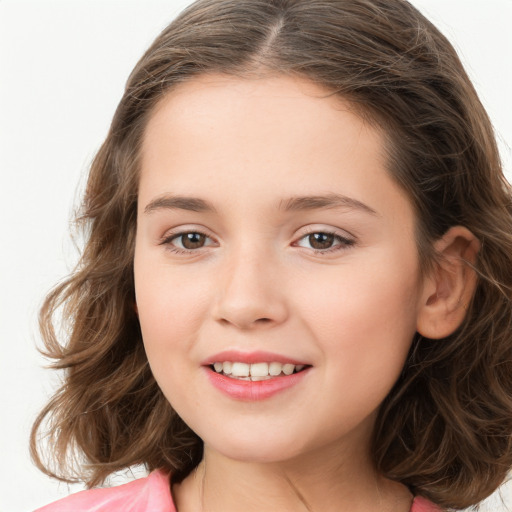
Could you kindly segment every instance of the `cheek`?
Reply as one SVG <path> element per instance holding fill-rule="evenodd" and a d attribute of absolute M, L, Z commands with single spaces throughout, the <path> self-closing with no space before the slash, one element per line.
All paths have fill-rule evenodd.
<path fill-rule="evenodd" d="M 194 343 L 201 327 L 205 309 L 204 296 L 197 282 L 184 280 L 164 266 L 144 265 L 135 268 L 135 286 L 140 325 L 146 354 L 153 374 L 166 398 L 177 411 L 186 410 L 190 407 L 200 407 L 197 397 L 201 394 L 196 392 L 194 382 L 189 379 L 190 372 L 195 370 L 193 353 Z M 183 392 L 183 382 L 187 382 L 187 393 Z"/>
<path fill-rule="evenodd" d="M 335 435 L 341 428 L 350 429 L 370 414 L 376 411 L 391 389 L 402 371 L 415 331 L 416 322 L 415 305 L 416 290 L 414 272 L 399 278 L 391 273 L 369 272 L 367 266 L 364 272 L 356 272 L 354 268 L 342 278 L 330 280 L 329 285 L 304 298 L 310 304 L 304 322 L 314 334 L 322 354 L 322 388 L 338 391 L 329 396 L 320 395 L 318 404 L 324 411 L 326 421 L 323 427 Z"/>
<path fill-rule="evenodd" d="M 391 257 L 387 265 L 385 258 L 380 258 L 380 264 L 347 265 L 347 270 L 334 269 L 329 279 L 324 279 L 322 287 L 312 281 L 308 293 L 298 298 L 304 305 L 305 317 L 304 322 L 314 332 L 321 345 L 327 367 L 355 381 L 381 379 L 394 382 L 403 365 L 416 329 L 416 317 L 419 283 L 415 259 L 409 262 Z"/>
<path fill-rule="evenodd" d="M 139 318 L 145 347 L 153 367 L 153 361 L 165 352 L 169 354 L 174 352 L 179 355 L 180 351 L 189 346 L 201 327 L 207 305 L 205 298 L 207 294 L 202 280 L 190 279 L 168 266 L 153 264 L 141 258 L 135 259 L 135 289 Z"/>

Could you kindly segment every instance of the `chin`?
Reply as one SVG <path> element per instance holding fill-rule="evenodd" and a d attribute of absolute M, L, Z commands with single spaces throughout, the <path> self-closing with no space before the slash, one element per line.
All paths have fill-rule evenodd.
<path fill-rule="evenodd" d="M 241 462 L 254 463 L 275 463 L 284 462 L 295 458 L 305 451 L 305 447 L 288 436 L 284 435 L 283 437 L 261 436 L 261 435 L 250 437 L 250 432 L 247 436 L 240 437 L 234 434 L 225 436 L 219 439 L 211 440 L 213 442 L 205 441 L 205 446 L 214 451 L 229 459 Z"/>

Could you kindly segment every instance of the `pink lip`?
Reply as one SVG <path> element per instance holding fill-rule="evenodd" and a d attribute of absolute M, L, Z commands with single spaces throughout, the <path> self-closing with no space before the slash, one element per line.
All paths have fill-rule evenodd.
<path fill-rule="evenodd" d="M 213 364 L 216 362 L 223 362 L 227 361 L 236 362 L 241 362 L 249 364 L 261 362 L 278 362 L 283 364 L 287 363 L 297 365 L 307 365 L 307 363 L 296 360 L 290 357 L 263 351 L 245 352 L 234 350 L 225 350 L 210 357 L 201 363 L 204 366 L 208 366 Z"/>
<path fill-rule="evenodd" d="M 311 367 L 305 369 L 297 373 L 292 374 L 288 376 L 278 376 L 262 381 L 247 381 L 231 378 L 216 372 L 206 365 L 204 368 L 212 385 L 231 398 L 244 401 L 258 401 L 266 399 L 276 394 L 300 383 L 309 372 Z M 265 362 L 266 358 L 256 360 L 259 362 Z M 227 361 L 232 359 L 228 358 L 220 360 Z M 242 361 L 239 359 L 233 359 L 236 361 Z M 274 358 L 269 360 L 276 361 Z"/>

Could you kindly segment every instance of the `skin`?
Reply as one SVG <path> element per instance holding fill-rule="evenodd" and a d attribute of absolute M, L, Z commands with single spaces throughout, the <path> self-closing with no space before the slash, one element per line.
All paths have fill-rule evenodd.
<path fill-rule="evenodd" d="M 429 325 L 428 309 L 435 310 L 439 278 L 422 281 L 414 235 L 415 217 L 409 198 L 388 174 L 381 134 L 360 119 L 347 104 L 306 80 L 278 76 L 255 80 L 211 75 L 194 79 L 169 93 L 156 109 L 147 126 L 142 151 L 138 221 L 134 267 L 137 307 L 146 351 L 153 373 L 169 402 L 205 443 L 205 459 L 183 483 L 172 487 L 178 510 L 234 511 L 239 510 L 408 512 L 412 497 L 406 488 L 375 473 L 368 448 L 377 410 L 400 374 L 418 324 Z M 270 351 L 313 366 L 298 384 L 263 401 L 245 402 L 225 396 L 207 380 L 202 362 L 214 354 L 226 349 Z M 351 199 L 343 205 L 285 211 L 290 198 L 327 195 L 335 193 Z M 171 196 L 196 197 L 211 204 L 212 210 L 194 212 L 162 200 Z M 331 248 L 313 249 L 310 233 L 335 233 Z M 205 233 L 204 245 L 184 251 L 182 233 Z"/>

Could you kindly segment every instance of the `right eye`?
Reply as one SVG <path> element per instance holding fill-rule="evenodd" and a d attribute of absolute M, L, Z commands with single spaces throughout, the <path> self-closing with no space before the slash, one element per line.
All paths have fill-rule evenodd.
<path fill-rule="evenodd" d="M 162 245 L 166 245 L 169 246 L 170 250 L 178 252 L 189 252 L 216 244 L 212 239 L 203 233 L 196 231 L 191 231 L 189 232 L 184 232 L 171 234 L 162 241 Z"/>

